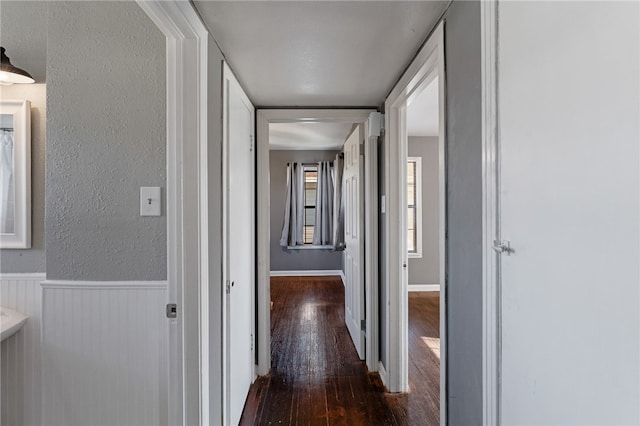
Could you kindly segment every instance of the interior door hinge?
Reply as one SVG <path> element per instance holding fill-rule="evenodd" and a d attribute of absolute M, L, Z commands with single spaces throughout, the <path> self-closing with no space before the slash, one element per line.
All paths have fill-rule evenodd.
<path fill-rule="evenodd" d="M 230 282 L 231 281 L 227 280 L 225 286 L 226 290 L 226 294 L 230 294 L 231 286 Z"/>
<path fill-rule="evenodd" d="M 252 152 L 254 148 L 254 136 L 252 135 L 250 135 L 250 152 Z"/>
<path fill-rule="evenodd" d="M 361 320 L 360 324 L 361 330 L 362 331 L 366 331 L 366 320 Z"/>
<path fill-rule="evenodd" d="M 254 341 L 253 334 L 250 335 L 251 339 L 251 351 L 255 350 L 254 349 Z"/>
<path fill-rule="evenodd" d="M 364 143 L 361 143 L 359 146 L 359 154 L 360 156 L 364 156 L 365 154 L 365 147 Z"/>

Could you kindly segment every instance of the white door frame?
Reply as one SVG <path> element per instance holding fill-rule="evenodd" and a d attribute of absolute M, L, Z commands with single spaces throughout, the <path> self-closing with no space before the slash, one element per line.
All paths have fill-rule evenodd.
<path fill-rule="evenodd" d="M 209 398 L 217 392 L 210 389 L 210 375 L 221 377 L 221 366 L 212 366 L 216 371 L 209 370 L 209 347 L 219 347 L 218 342 L 210 342 L 209 329 L 209 307 L 208 240 L 200 236 L 208 236 L 207 195 L 207 147 L 208 143 L 207 120 L 207 51 L 208 32 L 191 4 L 183 1 L 137 0 L 139 5 L 163 33 L 167 41 L 167 186 L 166 190 L 168 302 L 177 303 L 177 319 L 168 323 L 169 347 L 167 399 L 169 425 L 210 424 L 209 413 L 210 404 L 221 404 Z M 215 387 L 221 384 L 211 383 Z"/>
<path fill-rule="evenodd" d="M 498 159 L 498 142 L 497 63 L 497 32 L 498 28 L 497 17 L 498 9 L 497 0 L 481 1 L 481 52 L 482 126 L 482 153 L 483 205 L 482 209 L 483 239 L 483 272 L 482 276 L 483 294 L 483 334 L 482 338 L 483 364 L 483 426 L 501 425 L 500 390 L 501 353 L 500 308 L 501 304 L 500 293 L 500 257 L 493 249 L 493 241 L 500 241 L 498 191 L 499 168 Z"/>
<path fill-rule="evenodd" d="M 257 199 L 257 287 L 258 319 L 257 323 L 258 345 L 258 375 L 266 375 L 271 367 L 270 332 L 270 216 L 269 157 L 269 123 L 318 122 L 341 123 L 358 123 L 364 126 L 365 135 L 369 135 L 368 120 L 374 109 L 258 109 L 257 114 L 257 179 L 256 183 Z M 366 305 L 367 327 L 366 361 L 370 371 L 377 371 L 378 361 L 377 340 L 378 336 L 377 256 L 377 224 L 377 208 L 369 208 L 377 203 L 377 146 L 371 142 L 376 138 L 365 138 L 365 223 L 365 286 L 367 294 Z"/>
<path fill-rule="evenodd" d="M 385 261 L 387 266 L 387 296 L 389 301 L 387 347 L 389 356 L 386 368 L 387 387 L 393 392 L 408 392 L 408 287 L 406 269 L 408 262 L 406 223 L 406 184 L 407 162 L 406 105 L 437 76 L 439 80 L 439 183 L 439 204 L 440 304 L 440 417 L 442 426 L 446 424 L 446 360 L 446 295 L 447 291 L 446 272 L 446 243 L 445 239 L 446 223 L 446 170 L 445 165 L 446 100 L 445 93 L 446 84 L 444 62 L 444 37 L 443 22 L 436 28 L 388 97 L 385 103 L 386 138 L 385 149 L 385 186 L 387 213 L 385 230 L 388 248 Z"/>

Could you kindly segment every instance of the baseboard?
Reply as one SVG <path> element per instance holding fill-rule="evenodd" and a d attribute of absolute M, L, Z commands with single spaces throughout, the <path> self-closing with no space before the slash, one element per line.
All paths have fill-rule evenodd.
<path fill-rule="evenodd" d="M 55 289 L 167 289 L 168 281 L 94 281 L 72 280 L 47 280 L 41 283 L 41 286 L 46 289 L 54 288 Z"/>
<path fill-rule="evenodd" d="M 340 277 L 342 281 L 344 287 L 345 285 L 346 287 L 346 278 L 344 272 L 345 271 L 340 270 Z"/>
<path fill-rule="evenodd" d="M 379 374 L 385 388 L 385 389 L 389 389 L 388 382 L 388 374 L 382 362 L 380 360 L 378 367 L 378 374 Z"/>
<path fill-rule="evenodd" d="M 440 291 L 440 285 L 438 284 L 409 284 L 408 287 L 408 291 L 411 292 L 433 292 Z"/>
<path fill-rule="evenodd" d="M 46 273 L 0 273 L 0 280 L 37 280 L 44 281 L 46 278 Z"/>
<path fill-rule="evenodd" d="M 270 271 L 270 276 L 274 277 L 287 276 L 341 276 L 341 270 L 296 270 L 294 271 Z"/>

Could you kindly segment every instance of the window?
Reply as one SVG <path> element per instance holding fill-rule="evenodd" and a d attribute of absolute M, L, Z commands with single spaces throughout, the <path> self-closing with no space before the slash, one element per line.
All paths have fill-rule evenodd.
<path fill-rule="evenodd" d="M 304 187 L 304 227 L 303 244 L 312 244 L 313 240 L 315 224 L 316 208 L 317 178 L 317 166 L 311 166 L 303 165 Z"/>
<path fill-rule="evenodd" d="M 422 190 L 421 165 L 421 157 L 409 157 L 407 165 L 407 243 L 408 254 L 410 258 L 422 258 L 422 233 L 421 194 Z"/>

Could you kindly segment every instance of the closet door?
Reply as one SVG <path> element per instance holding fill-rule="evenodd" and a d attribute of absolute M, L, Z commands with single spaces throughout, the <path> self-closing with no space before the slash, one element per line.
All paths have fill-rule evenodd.
<path fill-rule="evenodd" d="M 639 177 L 640 10 L 638 2 L 504 2 L 498 8 L 499 91 L 500 231 L 504 251 L 508 241 L 512 251 L 505 251 L 501 256 L 502 424 L 639 424 L 640 387 L 639 224 Z"/>
<path fill-rule="evenodd" d="M 255 165 L 253 146 L 254 108 L 225 63 L 224 74 L 224 108 L 223 112 L 224 158 L 225 170 L 223 175 L 225 196 L 224 206 L 225 240 L 224 246 L 225 310 L 225 349 L 224 353 L 225 365 L 224 390 L 225 409 L 224 424 L 238 425 L 249 389 L 255 377 L 254 346 L 253 342 L 255 267 L 254 261 L 255 221 L 254 188 Z"/>

